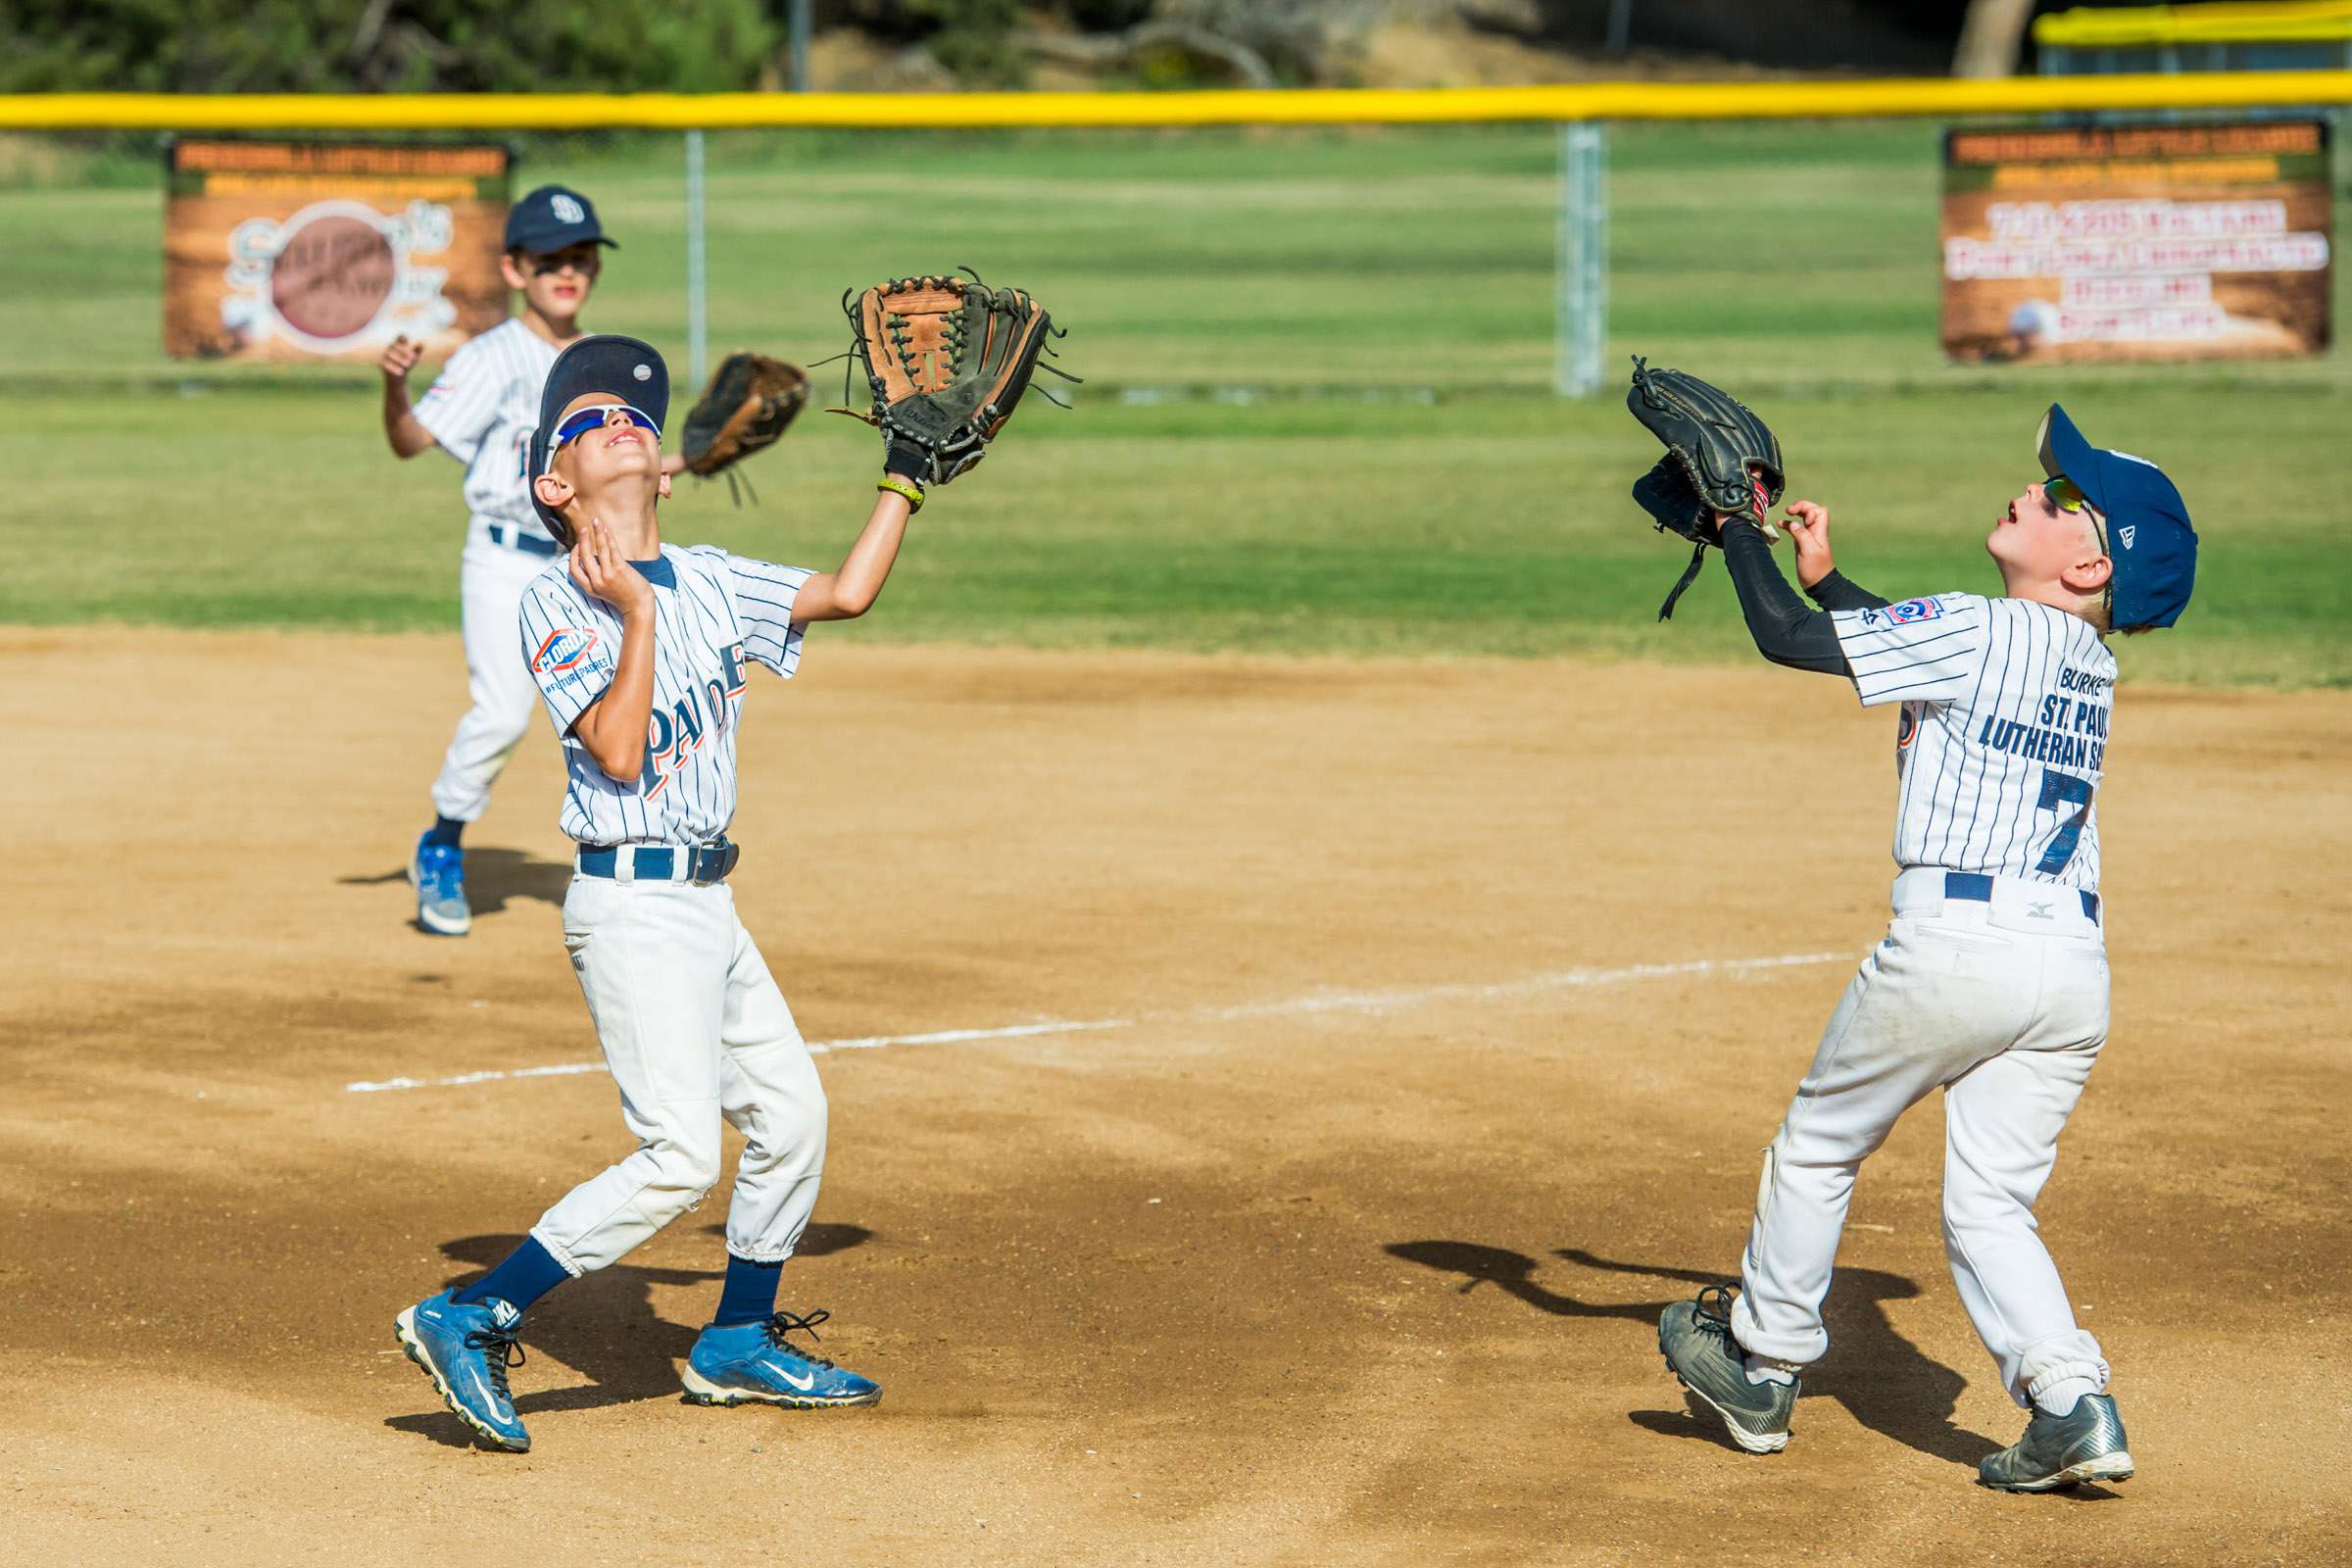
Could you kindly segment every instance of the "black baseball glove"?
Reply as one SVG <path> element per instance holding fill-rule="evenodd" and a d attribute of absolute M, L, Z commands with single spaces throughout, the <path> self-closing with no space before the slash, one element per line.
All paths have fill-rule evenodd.
<path fill-rule="evenodd" d="M 1670 531 L 1693 542 L 1691 560 L 1660 608 L 1659 618 L 1664 621 L 1703 564 L 1705 548 L 1721 543 L 1715 515 L 1748 513 L 1771 540 L 1779 534 L 1768 514 L 1785 489 L 1785 466 L 1778 438 L 1748 408 L 1710 383 L 1679 370 L 1651 370 L 1638 355 L 1627 405 L 1638 420 L 1667 447 L 1667 455 L 1633 486 L 1632 494 L 1661 531 Z"/>

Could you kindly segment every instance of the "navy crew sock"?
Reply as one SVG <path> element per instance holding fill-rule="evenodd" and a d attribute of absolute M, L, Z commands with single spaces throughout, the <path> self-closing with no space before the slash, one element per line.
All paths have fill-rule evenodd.
<path fill-rule="evenodd" d="M 456 848 L 461 847 L 461 839 L 466 823 L 443 816 L 437 816 L 435 822 L 424 837 L 424 842 L 432 846 Z"/>
<path fill-rule="evenodd" d="M 528 1309 L 536 1300 L 569 1277 L 568 1272 L 534 1236 L 527 1239 L 480 1280 L 454 1293 L 454 1300 L 461 1304 L 475 1304 L 492 1298 L 506 1300 L 519 1312 Z"/>
<path fill-rule="evenodd" d="M 782 1261 L 762 1262 L 746 1259 L 729 1252 L 721 1298 L 711 1326 L 720 1327 L 761 1322 L 774 1314 Z"/>

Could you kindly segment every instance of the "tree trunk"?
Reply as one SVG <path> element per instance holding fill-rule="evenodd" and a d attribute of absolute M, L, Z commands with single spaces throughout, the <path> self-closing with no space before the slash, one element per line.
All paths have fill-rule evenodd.
<path fill-rule="evenodd" d="M 2033 14 L 2034 0 L 1970 0 L 1952 65 L 1952 75 L 1963 77 L 2003 77 L 2015 74 L 2027 26 Z"/>

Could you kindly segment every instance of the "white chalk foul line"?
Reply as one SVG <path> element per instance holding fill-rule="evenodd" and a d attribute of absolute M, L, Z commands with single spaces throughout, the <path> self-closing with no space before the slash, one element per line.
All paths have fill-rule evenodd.
<path fill-rule="evenodd" d="M 1741 973 L 1850 960 L 1850 953 L 1790 955 L 1727 960 L 1708 959 L 1548 972 L 1507 981 L 1357 991 L 1332 991 L 1264 1003 L 1091 1020 L 1051 1020 L 1004 1026 L 849 1038 L 808 1044 L 812 1054 L 893 1047 L 969 1043 L 1130 1029 L 1148 1022 L 1213 1022 L 1344 1011 L 1377 1013 L 1448 1001 L 1474 1001 L 1519 998 L 1565 990 L 1683 976 Z M 575 1075 L 605 1071 L 603 1061 L 582 1061 L 514 1069 L 476 1071 L 430 1079 L 405 1077 L 347 1083 L 348 1093 L 372 1093 L 464 1086 L 496 1081 Z"/>

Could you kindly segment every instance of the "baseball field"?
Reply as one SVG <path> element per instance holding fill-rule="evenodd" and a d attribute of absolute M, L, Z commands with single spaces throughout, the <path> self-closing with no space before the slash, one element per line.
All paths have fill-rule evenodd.
<path fill-rule="evenodd" d="M 886 1387 L 870 1411 L 700 1410 L 679 1403 L 675 1369 L 718 1290 L 720 1200 L 533 1311 L 514 1379 L 533 1452 L 479 1452 L 393 1345 L 394 1311 L 499 1259 L 551 1199 L 629 1146 L 561 943 L 560 760 L 534 734 L 467 841 L 473 935 L 424 937 L 402 873 L 466 680 L 456 631 L 457 466 L 384 454 L 371 372 L 170 365 L 157 357 L 160 202 L 152 158 L 0 143 L 1 718 L 12 735 L 0 1119 L 1 1561 L 408 1562 L 432 1554 L 923 1563 L 2322 1562 L 2352 1554 L 2333 1304 L 2352 1283 L 2343 955 L 2352 945 L 2352 577 L 2343 553 L 2345 359 L 2217 368 L 1947 368 L 1935 344 L 1936 133 L 1893 125 L 1621 128 L 1612 135 L 1613 347 L 1721 378 L 1770 416 L 1854 578 L 1881 591 L 1993 587 L 1982 533 L 2026 478 L 2044 404 L 2175 474 L 2204 537 L 2196 601 L 2175 631 L 2130 640 L 2101 809 L 2115 1027 L 2037 1213 L 2130 1421 L 2135 1480 L 2040 1498 L 1979 1490 L 1973 1465 L 2022 1428 L 1952 1293 L 1937 1228 L 1941 1118 L 1923 1104 L 1865 1169 L 1789 1449 L 1758 1459 L 1690 1414 L 1654 1348 L 1659 1308 L 1736 1271 L 1766 1142 L 1847 973 L 1884 928 L 1892 726 L 1833 681 L 1763 667 L 1714 568 L 1666 627 L 1651 618 L 1684 557 L 1625 498 L 1655 450 L 1620 405 L 1549 397 L 1553 150 L 1547 129 L 983 138 L 948 203 L 901 135 L 718 138 L 711 184 L 714 341 L 815 362 L 844 348 L 843 287 L 959 263 L 1037 291 L 1070 326 L 1075 409 L 1025 408 L 988 464 L 928 506 L 874 614 L 812 633 L 798 680 L 755 682 L 743 743 L 737 899 L 819 1057 L 834 1114 L 824 1196 L 784 1299 L 831 1311 L 822 1348 Z M 753 469 L 758 505 L 689 482 L 663 514 L 669 538 L 829 565 L 868 504 L 874 437 L 813 412 Z M 683 350 L 675 146 L 534 143 L 520 177 L 577 184 L 621 241 L 585 319 Z"/>

